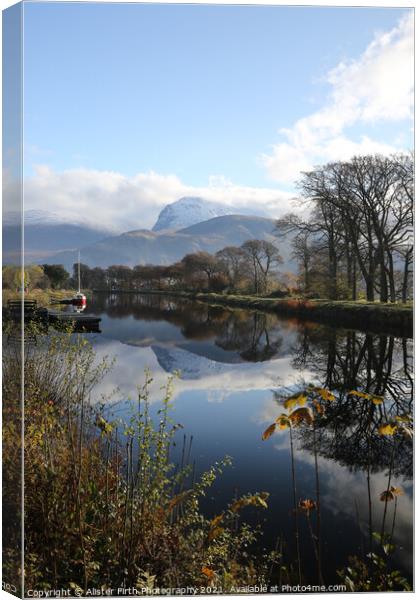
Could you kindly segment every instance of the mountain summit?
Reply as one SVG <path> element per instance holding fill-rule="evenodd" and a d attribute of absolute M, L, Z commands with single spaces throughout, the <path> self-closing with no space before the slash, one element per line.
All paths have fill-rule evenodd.
<path fill-rule="evenodd" d="M 226 246 L 240 246 L 246 241 L 252 239 L 266 240 L 276 245 L 284 259 L 284 270 L 294 270 L 291 264 L 286 238 L 276 235 L 275 220 L 261 217 L 242 215 L 226 215 L 213 218 L 181 229 L 161 231 L 137 230 L 102 239 L 96 242 L 81 246 L 82 262 L 91 267 L 99 266 L 105 268 L 111 265 L 126 265 L 131 267 L 142 264 L 167 265 L 180 260 L 187 254 L 201 251 L 214 253 Z M 57 252 L 47 260 L 41 260 L 50 264 L 63 264 L 66 268 L 70 268 L 74 262 L 74 252 Z"/>
<path fill-rule="evenodd" d="M 160 213 L 156 222 L 152 230 L 156 232 L 166 230 L 178 230 L 217 217 L 233 214 L 234 211 L 230 208 L 221 204 L 205 200 L 199 197 L 185 197 L 165 206 Z"/>

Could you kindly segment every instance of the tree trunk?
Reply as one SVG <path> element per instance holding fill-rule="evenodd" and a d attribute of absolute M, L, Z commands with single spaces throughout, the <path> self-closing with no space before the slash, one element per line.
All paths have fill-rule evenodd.
<path fill-rule="evenodd" d="M 337 258 L 333 240 L 329 241 L 329 298 L 333 300 L 337 300 Z"/>
<path fill-rule="evenodd" d="M 351 252 L 350 247 L 347 240 L 346 241 L 346 271 L 347 297 L 350 297 L 352 293 L 352 278 L 353 264 Z"/>
<path fill-rule="evenodd" d="M 254 293 L 257 294 L 258 294 L 259 289 L 258 282 L 258 274 L 257 265 L 254 258 Z"/>
<path fill-rule="evenodd" d="M 374 281 L 373 277 L 369 276 L 366 278 L 366 300 L 369 301 L 374 301 L 375 297 L 374 290 Z"/>
<path fill-rule="evenodd" d="M 382 246 L 380 246 L 378 250 L 378 258 L 380 273 L 380 301 L 385 303 L 388 302 L 388 284 L 386 268 L 385 261 L 385 254 Z"/>
<path fill-rule="evenodd" d="M 366 288 L 366 300 L 370 301 L 374 301 L 374 270 L 375 270 L 372 258 L 371 252 L 369 252 L 368 261 L 368 266 L 366 263 L 364 257 L 362 257 L 359 246 L 359 241 L 357 236 L 357 232 L 350 228 L 350 236 L 355 257 L 359 266 L 362 275 L 365 282 Z M 355 280 L 354 282 L 354 288 L 355 286 Z M 349 218 L 352 219 L 351 215 Z M 355 288 L 353 291 L 355 292 Z"/>
<path fill-rule="evenodd" d="M 309 291 L 309 261 L 306 261 L 305 259 L 304 266 L 304 291 L 306 295 Z"/>
<path fill-rule="evenodd" d="M 357 260 L 355 255 L 353 258 L 353 262 L 352 283 L 352 300 L 356 301 L 357 297 L 357 278 L 356 280 L 357 274 Z"/>
<path fill-rule="evenodd" d="M 411 262 L 411 259 L 412 249 L 411 249 L 405 254 L 404 272 L 402 288 L 402 301 L 403 303 L 407 302 L 408 296 L 408 292 L 409 270 L 409 266 Z"/>
<path fill-rule="evenodd" d="M 366 297 L 367 301 L 375 301 L 375 275 L 377 263 L 372 249 L 370 247 L 368 255 L 368 268 L 367 273 L 365 277 L 366 285 Z"/>
<path fill-rule="evenodd" d="M 388 271 L 389 287 L 390 301 L 393 303 L 397 302 L 396 301 L 395 280 L 394 273 L 393 257 L 392 253 L 388 248 L 387 252 L 388 258 Z"/>

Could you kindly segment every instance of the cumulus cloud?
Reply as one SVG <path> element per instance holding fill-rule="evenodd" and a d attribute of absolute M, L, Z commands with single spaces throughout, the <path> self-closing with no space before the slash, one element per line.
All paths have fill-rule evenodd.
<path fill-rule="evenodd" d="M 368 126 L 380 122 L 397 122 L 412 118 L 414 102 L 414 14 L 410 11 L 391 32 L 378 33 L 359 59 L 348 62 L 342 62 L 328 73 L 326 79 L 331 89 L 325 106 L 313 113 L 300 119 L 290 128 L 283 128 L 279 132 L 283 139 L 273 146 L 271 153 L 262 155 L 259 160 L 274 180 L 289 183 L 295 181 L 301 171 L 310 169 L 313 165 L 332 160 L 347 159 L 356 154 L 375 153 L 387 154 L 401 149 L 394 145 L 363 135 L 357 139 L 351 139 L 346 131 L 350 127 Z"/>
<path fill-rule="evenodd" d="M 154 224 L 161 209 L 167 204 L 175 201 L 184 196 L 197 196 L 232 207 L 232 213 L 239 213 L 243 210 L 257 214 L 276 217 L 290 210 L 292 203 L 292 194 L 275 189 L 242 186 L 233 183 L 223 177 L 210 176 L 207 186 L 200 187 L 187 185 L 174 174 L 160 174 L 152 171 L 129 177 L 117 172 L 82 169 L 74 169 L 57 172 L 45 165 L 39 165 L 34 168 L 34 175 L 26 179 L 24 191 L 25 209 L 43 210 L 54 213 L 70 222 L 84 222 L 100 228 L 104 227 L 117 231 L 141 228 L 150 228 Z"/>

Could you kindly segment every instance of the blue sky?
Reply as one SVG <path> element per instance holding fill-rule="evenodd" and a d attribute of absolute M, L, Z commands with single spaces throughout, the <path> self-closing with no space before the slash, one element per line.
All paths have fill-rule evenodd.
<path fill-rule="evenodd" d="M 293 183 L 302 167 L 360 151 L 392 151 L 411 147 L 410 67 L 407 63 L 412 42 L 408 17 L 411 11 L 402 9 L 301 7 L 33 3 L 25 3 L 24 63 L 25 67 L 25 172 L 28 180 L 47 179 L 51 188 L 51 210 L 60 210 L 52 198 L 54 186 L 69 187 L 72 172 L 76 189 L 81 180 L 112 197 L 112 187 L 118 186 L 122 205 L 133 220 L 136 189 L 151 220 L 157 208 L 180 193 L 215 189 L 213 199 L 229 202 L 254 194 L 263 207 L 265 189 L 269 213 L 275 197 L 287 199 L 294 191 Z M 402 85 L 384 82 L 388 62 L 395 63 L 394 55 L 404 64 Z M 28 186 L 28 207 L 39 202 L 39 195 Z M 402 72 L 398 64 L 391 64 L 391 71 Z M 395 97 L 394 85 L 404 90 Z M 66 196 L 60 208 L 72 203 Z M 230 187 L 231 195 L 219 191 Z M 125 197 L 121 188 L 130 188 Z"/>

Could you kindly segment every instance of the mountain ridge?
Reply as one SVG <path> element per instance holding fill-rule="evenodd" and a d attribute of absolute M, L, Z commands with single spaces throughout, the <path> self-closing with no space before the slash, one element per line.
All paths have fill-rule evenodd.
<path fill-rule="evenodd" d="M 81 248 L 82 262 L 91 267 L 97 266 L 105 268 L 113 264 L 123 264 L 132 267 L 139 264 L 145 264 L 168 265 L 182 259 L 186 254 L 201 251 L 214 253 L 226 246 L 239 246 L 249 239 L 263 239 L 276 245 L 283 256 L 285 263 L 289 262 L 288 249 L 283 239 L 275 235 L 275 220 L 262 217 L 253 217 L 246 215 L 223 215 L 191 226 L 177 231 L 156 232 L 149 230 L 134 230 L 115 236 L 108 237 Z M 48 262 L 53 263 L 60 263 L 70 267 L 74 262 L 74 253 L 60 252 L 49 257 Z"/>
<path fill-rule="evenodd" d="M 92 244 L 112 235 L 112 232 L 106 229 L 94 228 L 86 224 L 68 223 L 53 219 L 44 219 L 43 211 L 34 211 L 34 218 L 28 218 L 25 214 L 24 229 L 25 261 L 48 262 L 48 258 L 62 251 L 71 251 L 74 257 L 75 249 Z M 3 263 L 9 262 L 15 264 L 20 262 L 20 255 L 22 227 L 19 223 L 18 213 L 15 213 L 3 223 Z"/>

